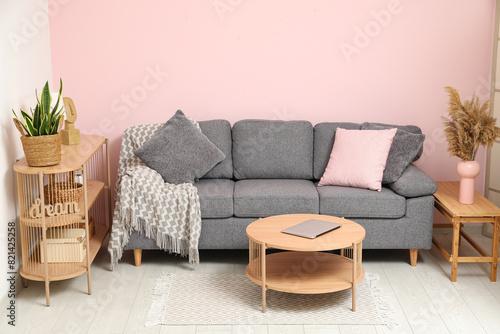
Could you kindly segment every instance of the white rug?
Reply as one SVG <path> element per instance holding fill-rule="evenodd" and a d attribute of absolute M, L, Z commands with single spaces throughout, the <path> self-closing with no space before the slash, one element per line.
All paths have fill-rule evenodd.
<path fill-rule="evenodd" d="M 261 313 L 261 287 L 252 282 L 244 274 L 175 274 L 164 272 L 157 280 L 153 293 L 151 306 L 146 321 L 146 326 L 163 325 L 186 325 L 233 324 L 237 325 L 268 324 L 286 324 L 381 325 L 395 326 L 393 311 L 387 301 L 387 296 L 373 284 L 379 277 L 366 273 L 363 281 L 357 286 L 356 311 L 352 312 L 352 294 L 351 289 L 334 293 L 310 295 L 286 293 L 271 290 L 267 290 L 267 306 L 266 313 Z"/>

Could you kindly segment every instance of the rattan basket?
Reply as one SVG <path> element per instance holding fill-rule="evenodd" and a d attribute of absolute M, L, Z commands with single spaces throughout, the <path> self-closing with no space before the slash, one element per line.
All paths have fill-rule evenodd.
<path fill-rule="evenodd" d="M 50 166 L 59 164 L 61 160 L 61 137 L 60 132 L 54 135 L 32 136 L 27 136 L 24 131 L 22 126 L 18 119 L 14 118 L 14 122 L 18 130 L 22 135 L 21 140 L 27 163 L 29 166 L 38 167 Z"/>
<path fill-rule="evenodd" d="M 61 138 L 60 133 L 54 135 L 34 136 L 33 137 L 21 136 L 21 140 L 26 159 L 29 166 L 39 167 L 55 165 L 59 164 L 61 160 Z"/>
<path fill-rule="evenodd" d="M 44 186 L 45 203 L 50 204 L 70 202 L 78 202 L 83 193 L 83 185 L 74 181 L 74 175 L 72 171 L 69 175 L 68 180 L 56 182 L 54 174 L 50 175 L 48 184 Z"/>

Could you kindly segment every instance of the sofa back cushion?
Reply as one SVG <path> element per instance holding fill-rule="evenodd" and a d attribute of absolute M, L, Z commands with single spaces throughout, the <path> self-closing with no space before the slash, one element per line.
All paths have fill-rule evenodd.
<path fill-rule="evenodd" d="M 361 127 L 362 130 L 381 130 L 393 128 L 397 127 L 397 132 L 393 140 L 387 160 L 383 176 L 382 183 L 386 184 L 395 182 L 401 175 L 411 162 L 416 160 L 421 155 L 425 136 L 417 126 L 393 126 L 364 122 Z"/>
<path fill-rule="evenodd" d="M 410 133 L 413 134 L 421 135 L 423 133 L 422 132 L 421 128 L 415 125 L 398 125 L 382 123 L 370 123 L 364 122 L 366 123 L 363 123 L 361 128 L 364 129 L 369 129 L 373 127 L 371 126 L 378 126 L 382 128 L 388 129 L 389 128 L 396 128 Z M 422 145 L 413 159 L 413 161 L 414 161 L 418 160 L 421 156 L 423 152 L 423 145 Z"/>
<path fill-rule="evenodd" d="M 329 160 L 333 146 L 336 130 L 338 128 L 342 128 L 350 130 L 359 130 L 362 124 L 342 122 L 323 122 L 315 125 L 314 130 L 314 179 L 319 180 L 323 175 Z"/>
<path fill-rule="evenodd" d="M 233 142 L 233 162 L 235 179 L 309 179 L 313 179 L 313 128 L 311 123 L 307 121 L 254 120 L 244 120 L 236 122 L 233 126 L 232 138 Z"/>
<path fill-rule="evenodd" d="M 232 143 L 231 126 L 228 120 L 210 120 L 206 121 L 202 121 L 198 122 L 202 132 L 211 142 L 225 154 L 225 159 L 216 165 L 206 174 L 201 178 L 208 179 L 216 179 L 221 178 L 232 179 L 233 177 Z"/>
<path fill-rule="evenodd" d="M 336 128 L 342 128 L 350 130 L 361 129 L 364 124 L 366 129 L 366 123 L 360 124 L 356 123 L 340 122 L 322 122 L 324 123 L 319 123 L 314 126 L 314 179 L 319 180 L 323 176 L 331 154 L 335 137 Z M 421 130 L 418 126 L 412 125 L 396 125 L 381 123 L 369 123 L 372 125 L 384 128 L 397 128 L 413 134 L 422 134 Z M 418 160 L 423 152 L 421 147 L 419 151 L 413 160 L 414 161 Z"/>

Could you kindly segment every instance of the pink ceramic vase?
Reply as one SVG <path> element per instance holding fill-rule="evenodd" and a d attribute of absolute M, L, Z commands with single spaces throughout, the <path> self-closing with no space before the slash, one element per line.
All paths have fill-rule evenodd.
<path fill-rule="evenodd" d="M 475 183 L 475 179 L 478 175 L 480 171 L 480 166 L 478 162 L 474 161 L 460 161 L 457 165 L 457 172 L 460 177 L 459 202 L 463 204 L 474 204 Z"/>

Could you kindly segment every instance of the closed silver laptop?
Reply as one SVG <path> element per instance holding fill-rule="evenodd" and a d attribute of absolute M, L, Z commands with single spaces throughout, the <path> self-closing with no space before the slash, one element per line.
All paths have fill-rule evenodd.
<path fill-rule="evenodd" d="M 342 226 L 342 224 L 320 220 L 312 219 L 306 221 L 290 227 L 281 231 L 285 233 L 303 237 L 313 239 L 323 234 L 338 228 Z"/>

